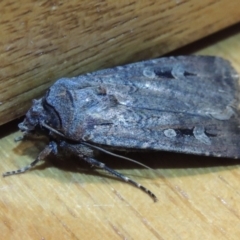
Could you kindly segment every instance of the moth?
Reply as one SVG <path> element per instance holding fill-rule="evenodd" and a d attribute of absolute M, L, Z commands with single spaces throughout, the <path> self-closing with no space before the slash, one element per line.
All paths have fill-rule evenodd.
<path fill-rule="evenodd" d="M 111 154 L 114 150 L 123 151 L 149 150 L 160 151 L 167 151 L 219 157 L 240 158 L 239 142 L 240 138 L 240 124 L 238 75 L 229 62 L 219 57 L 205 56 L 179 56 L 177 57 L 167 57 L 135 63 L 94 72 L 71 78 L 63 78 L 59 80 L 51 87 L 47 91 L 44 97 L 34 101 L 23 122 L 18 125 L 25 138 L 32 134 L 39 132 L 48 136 L 50 142 L 31 164 L 18 170 L 4 173 L 5 176 L 22 173 L 28 170 L 52 153 L 56 154 L 61 150 L 75 154 L 81 159 L 98 168 L 103 169 L 126 182 L 133 184 L 148 194 L 156 201 L 157 197 L 149 190 L 143 186 L 118 172 L 108 167 L 103 163 L 95 159 L 95 149 Z"/>

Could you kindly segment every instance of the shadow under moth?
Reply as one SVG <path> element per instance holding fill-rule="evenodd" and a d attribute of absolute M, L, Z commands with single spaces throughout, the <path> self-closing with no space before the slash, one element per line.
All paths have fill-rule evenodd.
<path fill-rule="evenodd" d="M 238 109 L 239 99 L 238 75 L 228 61 L 218 57 L 202 56 L 181 56 L 177 57 L 167 57 L 120 66 L 87 74 L 72 78 L 63 78 L 59 80 L 51 87 L 47 91 L 44 97 L 34 101 L 23 122 L 19 124 L 19 128 L 23 133 L 23 138 L 38 132 L 49 136 L 49 143 L 31 164 L 18 170 L 4 173 L 5 176 L 26 172 L 51 153 L 56 154 L 61 150 L 72 153 L 93 166 L 103 169 L 126 182 L 130 183 L 141 189 L 152 197 L 156 201 L 156 196 L 143 186 L 118 172 L 108 167 L 94 158 L 95 150 L 106 152 L 113 155 L 112 151 L 134 151 L 141 150 L 170 151 L 218 157 L 240 158 L 240 151 L 239 144 L 240 136 L 239 121 L 240 113 Z M 120 158 L 129 159 L 120 155 Z"/>

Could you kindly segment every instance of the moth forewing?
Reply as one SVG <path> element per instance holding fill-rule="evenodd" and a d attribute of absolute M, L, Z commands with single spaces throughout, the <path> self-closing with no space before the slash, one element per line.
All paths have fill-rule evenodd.
<path fill-rule="evenodd" d="M 219 57 L 201 56 L 181 56 L 177 57 L 168 57 L 145 61 L 103 70 L 73 78 L 64 78 L 59 80 L 49 89 L 44 97 L 34 102 L 32 107 L 28 112 L 23 123 L 19 124 L 19 128 L 26 134 L 39 129 L 44 129 L 50 140 L 49 144 L 32 164 L 19 170 L 4 174 L 9 175 L 26 171 L 53 151 L 56 155 L 59 150 L 69 151 L 95 167 L 104 169 L 115 176 L 140 188 L 156 200 L 156 196 L 144 187 L 94 159 L 94 147 L 107 150 L 142 150 L 171 151 L 210 156 L 234 158 L 240 158 L 239 142 L 240 138 L 239 121 L 239 109 L 234 106 L 239 105 L 239 95 L 238 75 L 229 62 Z"/>

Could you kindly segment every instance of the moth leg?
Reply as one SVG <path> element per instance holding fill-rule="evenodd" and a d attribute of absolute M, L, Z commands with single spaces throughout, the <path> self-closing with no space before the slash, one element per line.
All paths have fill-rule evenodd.
<path fill-rule="evenodd" d="M 134 181 L 120 173 L 106 166 L 105 164 L 94 159 L 86 156 L 81 156 L 81 158 L 85 161 L 89 163 L 89 164 L 102 169 L 115 176 L 120 179 L 137 187 L 138 188 L 139 188 L 150 196 L 154 201 L 155 202 L 157 201 L 157 197 L 149 190 L 140 184 Z"/>
<path fill-rule="evenodd" d="M 10 175 L 14 175 L 26 172 L 27 171 L 34 167 L 36 164 L 42 160 L 43 160 L 52 152 L 56 150 L 54 145 L 51 143 L 45 147 L 43 151 L 41 151 L 35 160 L 28 165 L 24 167 L 17 170 L 7 172 L 3 173 L 3 177 L 10 176 Z"/>

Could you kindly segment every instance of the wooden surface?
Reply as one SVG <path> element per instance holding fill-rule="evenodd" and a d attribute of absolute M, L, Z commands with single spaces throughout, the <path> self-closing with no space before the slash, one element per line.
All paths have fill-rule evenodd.
<path fill-rule="evenodd" d="M 153 191 L 159 199 L 158 203 L 153 203 L 152 199 L 138 189 L 104 174 L 102 175 L 91 169 L 82 167 L 80 162 L 72 160 L 63 160 L 51 159 L 33 170 L 24 174 L 4 178 L 0 178 L 0 227 L 1 239 L 109 239 L 239 239 L 240 233 L 240 196 L 239 191 L 240 175 L 239 160 L 221 159 L 181 155 L 170 153 L 146 153 L 129 155 L 155 169 L 152 171 L 142 169 L 135 165 L 121 160 L 103 156 L 103 160 L 111 167 L 132 178 Z M 43 147 L 44 143 L 26 141 L 16 144 L 13 139 L 21 134 L 16 129 L 17 121 L 0 127 L 1 136 L 0 143 L 0 173 L 12 170 L 31 162 Z M 238 33 L 239 26 L 235 26 L 236 31 L 224 39 L 228 31 L 203 40 L 202 43 L 210 43 L 220 38 L 222 40 L 197 51 L 197 53 L 223 56 L 230 60 L 240 73 L 240 32 Z M 188 53 L 192 46 L 181 50 L 181 54 Z M 200 41 L 195 47 L 202 46 Z"/>
<path fill-rule="evenodd" d="M 39 97 L 57 79 L 64 76 L 75 76 L 81 73 L 134 61 L 156 57 L 180 47 L 240 21 L 240 1 L 216 0 L 181 0 L 137 1 L 133 0 L 127 1 L 91 1 L 87 0 L 77 1 L 50 1 L 42 0 L 38 1 L 28 0 L 15 1 L 11 0 L 1 0 L 0 5 L 0 93 L 0 125 L 18 117 L 24 114 L 29 107 L 33 98 Z"/>

